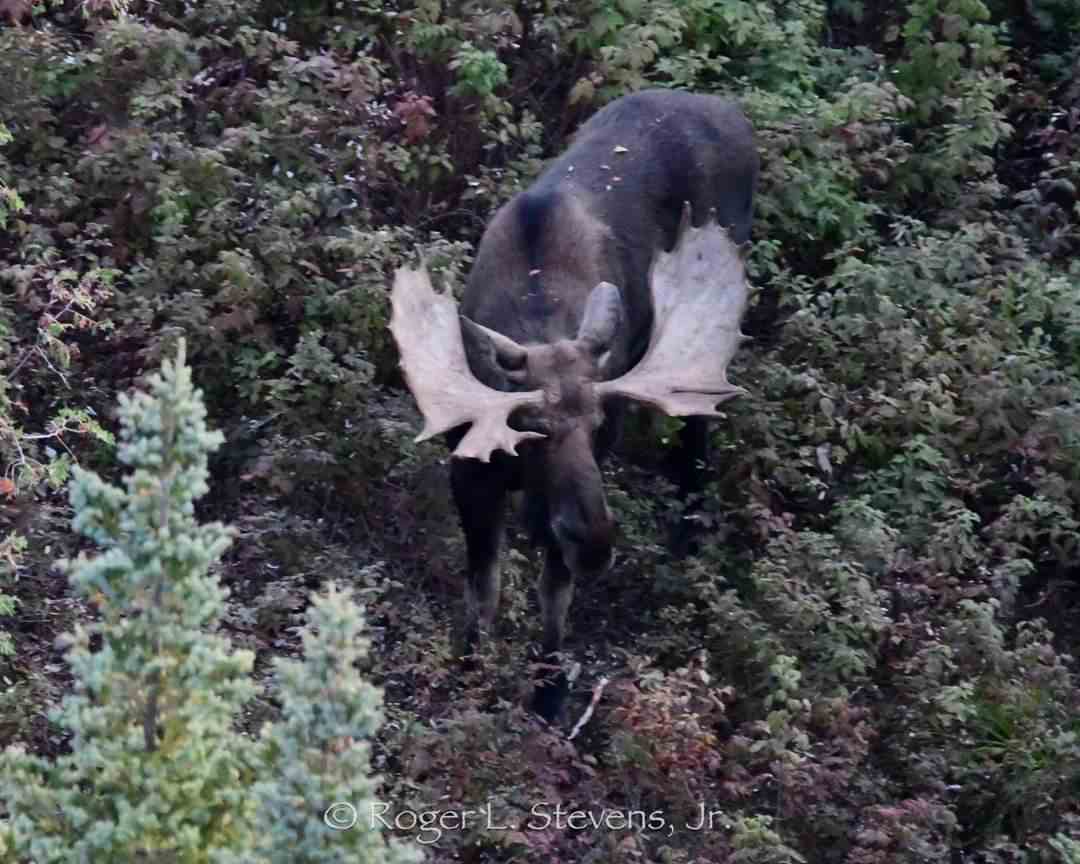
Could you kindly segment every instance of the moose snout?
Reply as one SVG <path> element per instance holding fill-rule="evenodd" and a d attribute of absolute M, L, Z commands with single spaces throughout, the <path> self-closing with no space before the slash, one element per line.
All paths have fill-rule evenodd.
<path fill-rule="evenodd" d="M 603 572 L 611 564 L 615 537 L 615 522 L 605 504 L 602 511 L 589 520 L 570 518 L 558 513 L 551 521 L 551 528 L 567 566 L 574 572 L 597 574 Z"/>

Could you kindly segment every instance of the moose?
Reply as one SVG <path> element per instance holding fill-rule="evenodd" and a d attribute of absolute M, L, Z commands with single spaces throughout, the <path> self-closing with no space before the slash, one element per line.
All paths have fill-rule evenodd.
<path fill-rule="evenodd" d="M 561 649 L 575 581 L 597 577 L 611 562 L 616 530 L 597 465 L 616 440 L 629 399 L 685 419 L 678 451 L 679 484 L 685 494 L 700 486 L 700 472 L 708 457 L 706 422 L 721 403 L 745 391 L 729 383 L 726 369 L 743 337 L 739 329 L 748 296 L 742 250 L 749 236 L 759 163 L 751 125 L 738 106 L 719 97 L 672 90 L 646 90 L 620 98 L 600 110 L 577 131 L 570 146 L 532 185 L 498 209 L 484 232 L 458 308 L 450 296 L 434 292 L 426 268 L 397 270 L 393 289 L 391 326 L 405 376 L 426 424 L 417 441 L 444 433 L 451 451 L 451 488 L 467 544 L 465 650 L 494 626 L 501 589 L 499 561 L 508 491 L 524 491 L 523 511 L 532 542 L 546 551 L 539 589 L 545 656 L 556 656 Z M 533 709 L 550 720 L 561 710 L 566 678 L 559 686 L 538 686 Z"/>

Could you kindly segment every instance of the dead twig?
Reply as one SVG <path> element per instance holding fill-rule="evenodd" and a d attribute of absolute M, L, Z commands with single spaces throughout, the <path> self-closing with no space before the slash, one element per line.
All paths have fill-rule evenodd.
<path fill-rule="evenodd" d="M 603 692 L 609 682 L 609 678 L 605 676 L 600 679 L 594 688 L 591 699 L 590 704 L 577 722 L 568 736 L 568 740 L 573 740 L 584 726 L 591 718 L 599 702 Z"/>

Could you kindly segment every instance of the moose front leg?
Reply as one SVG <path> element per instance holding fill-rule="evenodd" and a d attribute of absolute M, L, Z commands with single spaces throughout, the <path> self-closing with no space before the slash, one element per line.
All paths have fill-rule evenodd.
<path fill-rule="evenodd" d="M 544 571 L 539 582 L 538 591 L 543 627 L 543 650 L 542 667 L 536 681 L 533 702 L 533 710 L 548 721 L 552 721 L 560 714 L 568 692 L 568 681 L 558 656 L 564 641 L 567 615 L 572 599 L 574 587 L 573 574 L 566 565 L 559 549 L 554 545 L 549 547 L 546 554 Z"/>
<path fill-rule="evenodd" d="M 504 530 L 505 506 L 507 490 L 505 473 L 495 465 L 472 459 L 454 459 L 451 466 L 451 488 L 462 525 L 467 549 L 467 573 L 465 585 L 465 614 L 462 653 L 471 653 L 482 636 L 492 631 L 496 619 L 501 591 L 501 575 L 499 558 Z"/>

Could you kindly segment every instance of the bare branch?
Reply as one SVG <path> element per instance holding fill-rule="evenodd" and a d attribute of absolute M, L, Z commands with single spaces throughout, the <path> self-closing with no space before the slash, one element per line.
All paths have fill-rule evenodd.
<path fill-rule="evenodd" d="M 571 731 L 567 736 L 568 740 L 573 740 L 590 719 L 599 703 L 604 690 L 609 683 L 609 679 L 606 676 L 601 678 L 594 688 L 589 706 L 579 719 Z"/>

